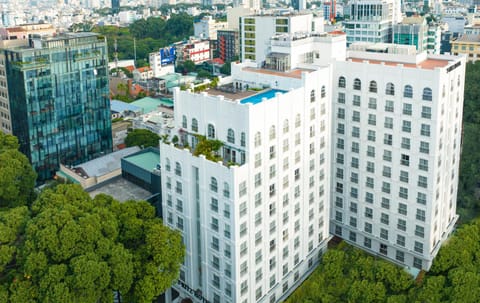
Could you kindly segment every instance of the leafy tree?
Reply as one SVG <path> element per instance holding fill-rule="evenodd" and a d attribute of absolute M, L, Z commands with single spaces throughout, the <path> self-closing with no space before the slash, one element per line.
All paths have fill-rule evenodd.
<path fill-rule="evenodd" d="M 6 135 L 0 132 L 0 207 L 14 207 L 29 204 L 33 198 L 34 192 L 33 193 L 36 178 L 36 174 L 33 170 L 26 156 L 16 149 L 19 147 L 16 137 L 10 135 Z"/>
<path fill-rule="evenodd" d="M 144 129 L 135 129 L 131 131 L 130 131 L 125 139 L 125 143 L 128 147 L 133 146 L 140 146 L 144 148 L 149 147 L 158 147 L 160 138 L 158 135 L 148 130 Z"/>
<path fill-rule="evenodd" d="M 29 213 L 26 207 L 15 208 L 0 213 L 0 297 L 3 302 L 112 302 L 114 290 L 130 302 L 150 302 L 161 293 L 165 291 L 178 276 L 179 270 L 184 254 L 184 249 L 180 235 L 164 226 L 159 218 L 155 218 L 155 209 L 145 201 L 120 203 L 107 195 L 100 195 L 92 199 L 79 185 L 59 185 L 53 189 L 44 190 L 37 200 L 31 205 L 31 219 L 27 221 Z"/>

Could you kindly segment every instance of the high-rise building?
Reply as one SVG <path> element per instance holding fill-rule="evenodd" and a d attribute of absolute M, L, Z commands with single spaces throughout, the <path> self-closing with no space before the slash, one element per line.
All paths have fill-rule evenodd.
<path fill-rule="evenodd" d="M 412 17 L 407 17 L 403 19 L 401 23 L 397 23 L 393 25 L 393 43 L 397 44 L 406 45 L 414 45 L 419 52 L 423 51 L 427 51 L 428 41 L 428 26 L 424 17 L 418 16 Z"/>
<path fill-rule="evenodd" d="M 310 33 L 313 32 L 324 32 L 324 21 L 323 17 L 317 17 L 307 13 L 290 13 L 286 14 L 281 11 L 276 11 L 270 14 L 265 14 L 240 17 L 240 52 L 242 61 L 248 60 L 255 61 L 260 66 L 264 63 L 266 56 L 270 52 L 269 39 L 276 34 L 292 34 L 298 32 Z"/>
<path fill-rule="evenodd" d="M 164 214 L 164 223 L 181 231 L 187 251 L 178 282 L 174 287 L 180 294 L 180 298 L 190 298 L 197 302 L 282 302 L 315 268 L 328 240 L 330 157 L 330 105 L 331 59 L 311 57 L 313 63 L 324 60 L 322 66 L 303 66 L 297 59 L 304 49 L 301 44 L 296 54 L 280 56 L 275 50 L 268 58 L 269 68 L 257 68 L 253 62 L 232 64 L 232 82 L 222 89 L 199 93 L 176 90 L 174 94 L 175 106 L 175 128 L 180 144 L 176 146 L 162 143 L 160 147 Z M 345 50 L 345 36 L 312 37 L 311 51 L 323 46 L 324 54 Z M 280 51 L 285 50 L 285 45 L 297 44 L 295 40 L 286 37 L 271 47 Z M 217 143 L 219 139 L 219 151 L 212 151 L 210 146 Z M 284 70 L 285 64 L 274 64 L 280 59 L 291 68 Z"/>
<path fill-rule="evenodd" d="M 217 33 L 219 58 L 225 61 L 232 61 L 236 56 L 238 59 L 239 51 L 239 34 L 238 30 L 219 30 Z"/>
<path fill-rule="evenodd" d="M 188 298 L 195 302 L 281 302 L 313 271 L 328 239 L 326 230 L 371 253 L 411 268 L 428 269 L 442 244 L 451 233 L 457 219 L 456 207 L 465 67 L 465 57 L 419 54 L 413 46 L 360 43 L 347 52 L 345 35 L 341 32 L 324 33 L 302 32 L 278 34 L 259 43 L 266 43 L 267 53 L 261 65 L 249 60 L 232 64 L 232 76 L 221 87 L 198 93 L 174 90 L 175 127 L 171 132 L 179 138 L 176 144 L 160 143 L 164 223 L 182 233 L 187 252 L 174 292 L 180 301 Z"/>
<path fill-rule="evenodd" d="M 392 25 L 401 21 L 400 1 L 396 0 L 350 0 L 348 6 L 349 18 L 344 22 L 347 35 L 347 45 L 356 42 L 385 43 L 392 43 Z"/>
<path fill-rule="evenodd" d="M 330 22 L 334 22 L 336 17 L 336 0 L 332 0 L 334 1 L 324 2 L 323 3 L 323 10 L 324 18 L 325 20 L 329 20 Z"/>
<path fill-rule="evenodd" d="M 18 137 L 21 151 L 29 158 L 41 181 L 51 178 L 61 163 L 67 165 L 75 165 L 112 151 L 112 145 L 107 62 L 107 47 L 105 38 L 92 33 L 67 33 L 55 36 L 39 36 L 31 38 L 28 46 L 6 48 L 0 52 L 0 74 L 3 79 L 1 88 L 7 91 L 8 99 L 0 104 L 7 113 L 0 118 L 2 125 L 9 125 L 12 134 Z"/>
<path fill-rule="evenodd" d="M 112 12 L 117 13 L 120 11 L 120 0 L 111 0 L 111 4 Z"/>
<path fill-rule="evenodd" d="M 306 5 L 306 0 L 291 0 L 291 4 L 293 8 L 293 9 L 298 11 L 305 10 L 307 8 Z"/>
<path fill-rule="evenodd" d="M 333 74 L 333 111 L 335 116 L 333 130 L 332 156 L 333 160 L 332 177 L 331 233 L 340 236 L 348 242 L 368 251 L 402 265 L 428 270 L 441 245 L 451 233 L 458 217 L 456 213 L 456 202 L 461 139 L 463 98 L 465 67 L 465 57 L 430 55 L 423 53 L 415 55 L 401 55 L 393 53 L 365 52 L 350 52 L 346 61 L 337 62 Z"/>

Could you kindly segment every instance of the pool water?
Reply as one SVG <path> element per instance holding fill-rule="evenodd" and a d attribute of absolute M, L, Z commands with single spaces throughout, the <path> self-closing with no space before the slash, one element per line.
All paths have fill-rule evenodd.
<path fill-rule="evenodd" d="M 249 103 L 256 104 L 261 102 L 263 98 L 270 99 L 274 97 L 277 92 L 280 93 L 285 93 L 285 91 L 276 89 L 270 89 L 270 90 L 259 93 L 246 98 L 241 100 L 240 103 L 243 104 Z"/>

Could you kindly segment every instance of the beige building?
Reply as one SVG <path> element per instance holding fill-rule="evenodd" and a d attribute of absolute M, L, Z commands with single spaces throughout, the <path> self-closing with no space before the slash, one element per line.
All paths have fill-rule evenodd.
<path fill-rule="evenodd" d="M 456 55 L 463 54 L 467 55 L 467 61 L 473 62 L 477 61 L 480 57 L 480 35 L 464 35 L 451 41 L 452 48 L 451 49 L 452 54 Z"/>

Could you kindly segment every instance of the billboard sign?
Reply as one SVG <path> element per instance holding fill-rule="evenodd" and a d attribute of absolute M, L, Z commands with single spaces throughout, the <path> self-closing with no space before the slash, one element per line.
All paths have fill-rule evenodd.
<path fill-rule="evenodd" d="M 173 64 L 175 61 L 175 47 L 167 47 L 159 50 L 160 56 L 161 65 Z"/>

